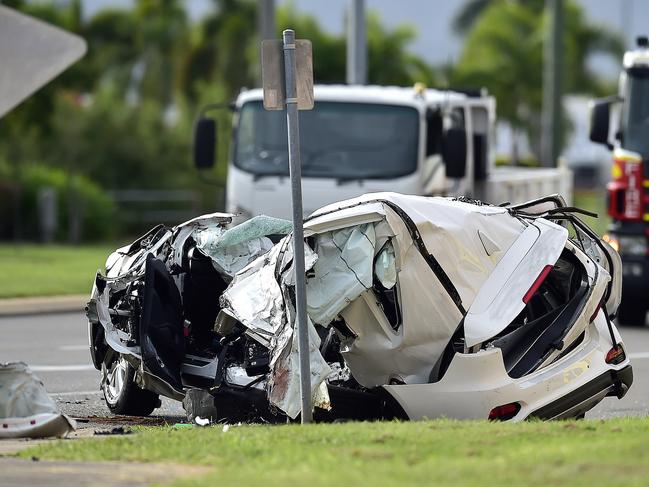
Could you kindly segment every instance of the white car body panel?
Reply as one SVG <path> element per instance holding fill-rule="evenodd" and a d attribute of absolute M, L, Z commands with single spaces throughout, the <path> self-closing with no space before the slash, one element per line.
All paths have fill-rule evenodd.
<path fill-rule="evenodd" d="M 342 209 L 336 213 L 336 217 L 334 221 L 326 215 L 315 216 L 305 223 L 304 230 L 307 237 L 316 233 L 328 232 L 351 226 L 379 221 L 385 218 L 385 211 L 382 203 L 373 203 L 361 206 L 353 206 Z"/>
<path fill-rule="evenodd" d="M 512 420 L 522 420 L 532 413 L 549 404 L 610 370 L 620 370 L 629 364 L 628 359 L 617 366 L 611 366 L 605 363 L 604 358 L 612 345 L 602 312 L 587 328 L 587 334 L 579 347 L 563 358 L 531 374 L 519 379 L 510 379 L 504 367 L 500 348 L 492 348 L 472 354 L 457 354 L 442 380 L 437 383 L 406 385 L 389 385 L 383 386 L 399 403 L 411 419 L 446 417 L 461 419 L 485 419 L 494 407 L 518 401 L 522 408 Z M 618 343 L 623 343 L 617 333 Z"/>
<path fill-rule="evenodd" d="M 481 288 L 465 318 L 465 330 L 466 346 L 472 347 L 500 333 L 525 307 L 523 297 L 547 265 L 554 265 L 562 252 L 569 232 L 562 227 L 547 221 L 538 220 L 530 224 L 508 251 Z"/>
<path fill-rule="evenodd" d="M 396 236 L 393 241 L 398 272 L 397 282 L 402 313 L 402 325 L 395 331 L 390 325 L 372 293 L 367 291 L 341 311 L 341 315 L 356 337 L 343 355 L 358 382 L 368 388 L 388 383 L 393 378 L 409 383 L 427 382 L 431 367 L 431 357 L 439 356 L 461 319 L 462 314 L 418 250 L 409 242 L 408 231 L 403 222 L 391 209 L 386 208 L 389 227 Z"/>

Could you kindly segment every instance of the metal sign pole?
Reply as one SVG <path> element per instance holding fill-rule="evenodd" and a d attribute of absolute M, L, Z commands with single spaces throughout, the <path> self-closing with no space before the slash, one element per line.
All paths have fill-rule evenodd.
<path fill-rule="evenodd" d="M 301 164 L 299 140 L 298 106 L 296 77 L 295 34 L 293 30 L 283 30 L 283 40 L 288 138 L 288 151 L 292 196 L 293 238 L 293 246 L 295 281 L 296 311 L 302 404 L 301 419 L 302 423 L 310 423 L 312 419 L 312 404 L 309 355 L 309 340 L 307 324 L 303 221 L 301 178 Z"/>

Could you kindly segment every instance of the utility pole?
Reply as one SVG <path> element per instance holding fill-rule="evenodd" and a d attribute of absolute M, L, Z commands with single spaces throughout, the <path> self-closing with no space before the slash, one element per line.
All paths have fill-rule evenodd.
<path fill-rule="evenodd" d="M 562 119 L 563 71 L 563 0 L 546 0 L 546 9 L 549 19 L 544 45 L 543 109 L 542 118 L 541 156 L 541 165 L 549 167 L 556 166 L 559 155 L 560 144 L 563 133 Z"/>
<path fill-rule="evenodd" d="M 628 48 L 633 45 L 634 38 L 633 31 L 633 0 L 622 0 L 620 4 L 621 12 L 621 30 L 624 36 L 624 40 L 625 48 Z"/>
<path fill-rule="evenodd" d="M 258 24 L 258 34 L 261 41 L 268 39 L 274 39 L 276 34 L 275 33 L 276 26 L 275 17 L 275 0 L 257 0 Z"/>
<path fill-rule="evenodd" d="M 257 29 L 259 40 L 259 42 L 269 39 L 275 39 L 276 33 L 275 0 L 257 0 Z M 257 80 L 258 86 L 261 86 L 261 71 L 258 72 Z"/>
<path fill-rule="evenodd" d="M 365 0 L 349 0 L 349 4 L 347 24 L 347 53 L 346 76 L 347 84 L 356 84 L 363 85 L 367 83 L 367 50 L 366 33 L 365 10 Z"/>

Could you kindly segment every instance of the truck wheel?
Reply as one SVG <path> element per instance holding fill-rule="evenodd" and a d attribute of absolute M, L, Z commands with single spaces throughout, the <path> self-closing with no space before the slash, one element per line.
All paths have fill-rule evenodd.
<path fill-rule="evenodd" d="M 106 404 L 113 414 L 137 416 L 149 416 L 161 403 L 158 395 L 150 391 L 142 389 L 134 381 L 135 371 L 122 355 L 116 355 L 115 358 L 107 368 L 105 378 L 102 382 L 101 387 Z"/>
<path fill-rule="evenodd" d="M 647 309 L 644 304 L 641 304 L 626 302 L 622 299 L 618 312 L 618 320 L 621 324 L 629 326 L 644 326 L 646 319 Z"/>

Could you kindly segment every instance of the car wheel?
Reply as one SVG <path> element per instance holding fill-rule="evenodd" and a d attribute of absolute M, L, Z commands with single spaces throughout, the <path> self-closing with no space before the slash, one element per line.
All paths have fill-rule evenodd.
<path fill-rule="evenodd" d="M 619 306 L 618 315 L 618 320 L 621 324 L 629 326 L 644 326 L 646 319 L 647 309 L 644 304 L 640 304 L 631 302 L 625 302 L 623 299 Z"/>
<path fill-rule="evenodd" d="M 160 406 L 160 400 L 158 395 L 150 391 L 140 388 L 135 382 L 135 370 L 126 360 L 123 356 L 116 354 L 114 359 L 106 369 L 101 387 L 106 404 L 113 414 L 139 416 L 146 416 L 152 413 L 154 409 Z"/>

